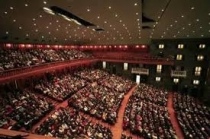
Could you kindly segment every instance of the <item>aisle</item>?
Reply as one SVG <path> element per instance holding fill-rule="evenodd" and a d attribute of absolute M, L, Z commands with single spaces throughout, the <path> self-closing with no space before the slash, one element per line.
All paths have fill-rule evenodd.
<path fill-rule="evenodd" d="M 170 119 L 173 127 L 178 138 L 179 139 L 184 139 L 184 136 L 180 127 L 175 113 L 173 107 L 173 93 L 170 92 L 168 96 L 167 108 L 169 113 Z"/>
<path fill-rule="evenodd" d="M 137 86 L 137 85 L 135 86 L 125 95 L 120 108 L 118 114 L 118 116 L 116 124 L 113 126 L 111 126 L 111 130 L 113 134 L 113 139 L 120 139 L 121 137 L 121 133 L 123 132 L 124 134 L 122 127 L 123 123 L 123 118 L 125 109 L 129 99 L 133 92 Z M 130 135 L 129 133 L 128 135 Z"/>

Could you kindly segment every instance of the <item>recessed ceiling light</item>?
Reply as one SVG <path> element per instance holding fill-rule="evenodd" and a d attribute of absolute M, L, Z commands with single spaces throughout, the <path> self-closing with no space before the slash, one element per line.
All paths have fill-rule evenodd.
<path fill-rule="evenodd" d="M 158 19 L 160 19 L 160 16 L 158 16 Z"/>
<path fill-rule="evenodd" d="M 11 7 L 9 8 L 12 10 L 15 8 Z"/>
<path fill-rule="evenodd" d="M 165 9 L 160 10 L 163 12 L 164 10 Z"/>
<path fill-rule="evenodd" d="M 183 27 L 182 29 L 184 30 L 186 28 Z"/>
<path fill-rule="evenodd" d="M 36 26 L 36 23 L 32 24 L 35 26 Z"/>
<path fill-rule="evenodd" d="M 194 33 L 195 33 L 195 31 L 191 31 Z"/>
<path fill-rule="evenodd" d="M 51 34 L 51 32 L 48 32 L 48 34 Z"/>
<path fill-rule="evenodd" d="M 34 18 L 31 20 L 35 21 L 37 19 Z"/>
<path fill-rule="evenodd" d="M 139 4 L 135 3 L 134 2 L 134 6 L 137 6 Z"/>
<path fill-rule="evenodd" d="M 175 38 L 176 38 L 176 35 L 172 36 Z"/>
<path fill-rule="evenodd" d="M 210 30 L 208 31 L 209 33 L 210 31 Z"/>
<path fill-rule="evenodd" d="M 42 2 L 45 4 L 47 4 L 47 2 L 45 1 Z"/>
<path fill-rule="evenodd" d="M 90 9 L 87 9 L 87 12 L 90 12 Z"/>
<path fill-rule="evenodd" d="M 137 19 L 137 21 L 140 21 L 140 19 Z"/>
<path fill-rule="evenodd" d="M 138 13 L 135 14 L 138 15 Z"/>
<path fill-rule="evenodd" d="M 57 31 L 59 31 L 58 27 L 56 30 Z"/>
<path fill-rule="evenodd" d="M 187 24 L 190 26 L 191 26 L 191 23 Z"/>
<path fill-rule="evenodd" d="M 22 29 L 21 25 L 19 28 L 20 29 Z"/>
<path fill-rule="evenodd" d="M 7 12 L 4 12 L 4 14 L 7 14 Z"/>
<path fill-rule="evenodd" d="M 207 14 L 210 16 L 210 13 Z"/>
<path fill-rule="evenodd" d="M 59 21 L 60 20 L 56 20 L 57 24 Z"/>
<path fill-rule="evenodd" d="M 30 34 L 26 34 L 26 37 L 30 36 L 28 35 Z"/>
<path fill-rule="evenodd" d="M 200 26 L 200 29 L 202 29 L 202 26 Z"/>
<path fill-rule="evenodd" d="M 96 17 L 99 19 L 100 19 L 100 16 Z"/>
<path fill-rule="evenodd" d="M 199 19 L 196 19 L 197 22 L 199 22 Z"/>
<path fill-rule="evenodd" d="M 44 38 L 44 36 L 41 37 Z"/>
<path fill-rule="evenodd" d="M 173 27 L 172 23 L 170 26 Z"/>
<path fill-rule="evenodd" d="M 111 6 L 107 7 L 110 9 L 111 9 Z"/>
<path fill-rule="evenodd" d="M 122 20 L 118 21 L 121 22 L 122 22 Z"/>
<path fill-rule="evenodd" d="M 38 32 L 38 29 L 36 29 L 35 32 Z"/>
<path fill-rule="evenodd" d="M 104 21 L 105 25 L 107 22 L 108 21 Z"/>
<path fill-rule="evenodd" d="M 25 7 L 28 7 L 28 4 L 25 4 Z"/>
<path fill-rule="evenodd" d="M 186 36 L 189 37 L 189 35 Z"/>
<path fill-rule="evenodd" d="M 195 8 L 196 7 L 191 7 L 191 10 L 194 10 Z"/>
<path fill-rule="evenodd" d="M 180 16 L 183 18 L 184 18 L 184 15 Z"/>
<path fill-rule="evenodd" d="M 16 22 L 15 18 L 13 21 L 14 22 Z"/>
<path fill-rule="evenodd" d="M 202 37 L 204 37 L 203 33 L 201 36 Z"/>
<path fill-rule="evenodd" d="M 6 30 L 6 34 L 9 34 L 8 30 L 7 32 Z"/>

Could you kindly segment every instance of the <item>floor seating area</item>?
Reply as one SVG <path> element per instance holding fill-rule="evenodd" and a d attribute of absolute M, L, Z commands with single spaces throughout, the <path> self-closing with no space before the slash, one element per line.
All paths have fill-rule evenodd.
<path fill-rule="evenodd" d="M 69 97 L 79 90 L 87 85 L 88 83 L 86 80 L 73 76 L 69 74 L 65 74 L 67 75 L 58 76 L 54 76 L 52 75 L 50 79 L 40 80 L 38 84 L 36 84 L 34 88 L 36 91 L 46 95 L 56 100 L 61 101 L 62 101 Z"/>
<path fill-rule="evenodd" d="M 174 139 L 176 138 L 174 130 L 170 121 L 166 106 L 165 107 L 167 92 L 164 90 L 159 90 L 151 86 L 144 84 L 140 84 L 140 85 L 134 92 L 130 98 L 125 110 L 123 121 L 123 128 L 124 130 L 128 130 L 132 133 L 144 138 L 169 138 Z"/>
<path fill-rule="evenodd" d="M 178 93 L 174 93 L 174 108 L 176 111 L 177 118 L 180 125 L 184 134 L 185 138 L 193 139 L 198 138 L 202 139 L 206 139 L 210 137 L 210 109 L 202 104 L 192 97 L 191 96 Z"/>
<path fill-rule="evenodd" d="M 112 134 L 110 130 L 111 129 L 106 128 L 99 124 L 93 124 L 90 119 L 89 119 L 76 110 L 71 108 L 67 108 L 67 109 L 62 108 L 57 110 L 51 115 L 37 128 L 36 133 L 38 134 L 56 137 L 59 138 L 68 138 L 73 139 L 84 138 L 103 139 L 112 139 Z"/>
<path fill-rule="evenodd" d="M 13 48 L 9 49 L 4 48 L 0 48 L 0 72 L 4 72 L 10 70 L 19 68 L 23 68 L 32 66 L 39 65 L 46 63 L 62 61 L 69 60 L 80 59 L 93 57 L 90 54 L 81 52 L 82 51 L 74 50 L 63 50 L 43 49 L 27 49 Z"/>
<path fill-rule="evenodd" d="M 29 90 L 22 90 L 24 91 L 17 90 L 13 90 L 4 93 L 4 97 L 1 93 L 0 100 L 0 128 L 10 129 L 17 130 L 21 130 L 25 131 L 31 129 L 31 127 L 43 117 L 50 111 L 54 108 L 54 105 L 46 99 L 42 97 L 37 96 L 34 94 Z"/>
<path fill-rule="evenodd" d="M 108 73 L 98 69 L 93 70 L 87 69 L 80 71 L 74 73 L 74 75 L 78 76 L 78 77 L 82 78 L 91 82 L 98 81 L 100 78 L 100 80 L 104 77 L 110 75 Z"/>

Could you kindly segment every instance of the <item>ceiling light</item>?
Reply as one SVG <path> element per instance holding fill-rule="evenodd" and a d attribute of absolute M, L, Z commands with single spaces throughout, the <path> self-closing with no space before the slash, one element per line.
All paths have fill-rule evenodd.
<path fill-rule="evenodd" d="M 4 12 L 4 14 L 7 14 L 7 12 Z"/>
<path fill-rule="evenodd" d="M 191 10 L 194 10 L 196 8 L 192 7 L 191 6 Z"/>
<path fill-rule="evenodd" d="M 111 9 L 111 6 L 109 6 L 109 9 Z"/>
<path fill-rule="evenodd" d="M 37 19 L 33 18 L 33 22 L 34 21 Z"/>
<path fill-rule="evenodd" d="M 203 33 L 201 36 L 202 37 L 204 37 Z"/>
<path fill-rule="evenodd" d="M 14 22 L 16 22 L 15 18 L 13 21 Z"/>
<path fill-rule="evenodd" d="M 135 3 L 134 2 L 134 6 L 137 6 L 139 4 Z"/>
<path fill-rule="evenodd" d="M 42 2 L 45 4 L 47 4 L 47 2 L 45 1 Z"/>
<path fill-rule="evenodd" d="M 180 16 L 183 18 L 184 18 L 184 15 Z"/>
<path fill-rule="evenodd" d="M 36 23 L 32 24 L 35 26 L 36 26 Z"/>
<path fill-rule="evenodd" d="M 122 20 L 119 21 L 122 22 Z"/>
<path fill-rule="evenodd" d="M 60 21 L 56 20 L 57 23 Z"/>
<path fill-rule="evenodd" d="M 183 27 L 182 29 L 184 30 L 186 28 Z"/>
<path fill-rule="evenodd" d="M 55 14 L 50 8 L 44 7 L 43 6 L 43 10 L 47 13 L 52 15 L 56 15 Z"/>
<path fill-rule="evenodd" d="M 196 19 L 197 22 L 199 22 L 199 19 Z"/>
<path fill-rule="evenodd" d="M 138 13 L 135 14 L 138 15 Z"/>
<path fill-rule="evenodd" d="M 105 25 L 107 22 L 108 21 L 104 21 Z"/>
<path fill-rule="evenodd" d="M 165 9 L 160 10 L 163 12 L 164 10 Z"/>
<path fill-rule="evenodd" d="M 199 28 L 202 29 L 202 26 Z"/>
<path fill-rule="evenodd" d="M 41 37 L 44 38 L 44 36 Z"/>
<path fill-rule="evenodd" d="M 117 13 L 116 15 L 115 13 L 115 17 L 118 17 Z"/>
<path fill-rule="evenodd" d="M 179 21 L 175 20 L 175 24 L 176 23 Z"/>
<path fill-rule="evenodd" d="M 189 37 L 189 35 L 186 36 Z"/>
<path fill-rule="evenodd" d="M 25 7 L 28 7 L 28 4 L 25 4 Z"/>
<path fill-rule="evenodd" d="M 48 32 L 48 34 L 51 34 L 51 32 Z"/>
<path fill-rule="evenodd" d="M 36 29 L 35 32 L 38 32 L 38 29 Z"/>
<path fill-rule="evenodd" d="M 6 30 L 6 34 L 9 34 L 8 30 L 7 32 Z"/>
<path fill-rule="evenodd" d="M 12 10 L 15 8 L 11 7 L 9 8 Z"/>
<path fill-rule="evenodd" d="M 30 36 L 28 35 L 30 34 L 26 34 L 26 37 Z"/>
<path fill-rule="evenodd" d="M 21 25 L 19 28 L 20 29 L 22 29 Z"/>
<path fill-rule="evenodd" d="M 210 16 L 210 13 L 207 14 Z"/>
<path fill-rule="evenodd" d="M 96 17 L 99 19 L 100 19 L 100 16 Z"/>
<path fill-rule="evenodd" d="M 176 35 L 172 36 L 175 38 L 176 38 Z"/>
<path fill-rule="evenodd" d="M 87 9 L 87 12 L 90 12 L 90 9 Z"/>
<path fill-rule="evenodd" d="M 191 26 L 191 23 L 187 24 L 190 26 Z"/>

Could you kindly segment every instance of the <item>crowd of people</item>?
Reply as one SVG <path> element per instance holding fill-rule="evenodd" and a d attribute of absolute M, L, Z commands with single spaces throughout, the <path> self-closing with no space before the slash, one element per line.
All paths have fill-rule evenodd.
<path fill-rule="evenodd" d="M 141 85 L 137 88 L 129 99 L 128 103 L 125 110 L 123 121 L 123 129 L 125 130 L 129 129 L 132 133 L 144 138 L 166 138 L 175 139 L 176 137 L 175 132 L 172 127 L 172 125 L 170 121 L 168 112 L 166 107 L 161 105 L 165 104 L 165 97 L 168 93 L 160 89 L 159 91 L 155 88 L 151 86 L 144 84 L 139 84 Z M 163 98 L 164 99 L 159 99 L 159 98 Z"/>
<path fill-rule="evenodd" d="M 210 109 L 202 104 L 197 100 L 194 98 L 190 96 L 185 94 L 183 95 L 179 93 L 174 93 L 174 108 L 176 111 L 177 118 L 180 125 L 184 134 L 185 138 L 193 139 L 197 138 L 204 139 L 210 138 Z"/>
<path fill-rule="evenodd" d="M 90 115 L 102 120 L 110 124 L 114 124 L 116 121 L 117 117 L 117 113 L 122 101 L 124 94 L 125 93 L 121 93 L 108 88 L 97 84 L 98 83 L 94 83 L 84 88 L 75 94 L 68 100 L 69 106 L 71 106 Z"/>
<path fill-rule="evenodd" d="M 6 92 L 4 96 L 2 95 L 0 98 L 0 128 L 10 129 L 17 130 L 23 130 L 23 131 L 31 129 L 33 125 L 37 122 L 50 111 L 54 108 L 54 105 L 46 99 L 42 97 L 40 97 L 34 94 L 28 90 L 22 90 L 24 91 L 18 90 L 13 90 L 13 92 Z"/>
<path fill-rule="evenodd" d="M 40 80 L 40 83 L 36 84 L 35 86 L 35 90 L 38 92 L 40 92 L 49 96 L 56 100 L 61 101 L 62 101 L 69 97 L 76 92 L 87 85 L 89 83 L 85 80 L 77 77 L 75 77 L 69 74 L 63 74 L 65 75 L 57 76 L 52 76 L 51 78 L 47 79 Z"/>
<path fill-rule="evenodd" d="M 57 138 L 68 139 L 88 138 L 97 139 L 112 139 L 112 133 L 109 128 L 103 127 L 102 125 L 94 123 L 88 118 L 87 117 L 76 110 L 71 108 L 61 108 L 57 110 L 51 115 L 37 128 L 35 132 L 38 134 L 55 137 Z"/>
<path fill-rule="evenodd" d="M 78 59 L 87 58 L 93 57 L 90 54 L 81 52 L 82 51 L 74 50 L 62 50 L 44 49 L 17 49 L 19 48 L 13 49 L 8 49 L 0 48 L 0 72 L 3 72 L 10 69 L 20 68 L 33 66 L 34 65 L 39 65 L 45 63 L 61 61 Z"/>
<path fill-rule="evenodd" d="M 113 74 L 108 76 L 107 76 L 98 82 L 100 83 L 100 84 L 109 88 L 114 89 L 117 91 L 122 92 L 128 92 L 134 85 L 134 83 L 127 79 L 125 79 L 119 76 L 117 76 Z"/>
<path fill-rule="evenodd" d="M 107 72 L 97 69 L 93 70 L 94 69 L 84 69 L 86 70 L 79 71 L 74 73 L 75 75 L 80 77 L 81 78 L 85 79 L 91 82 L 94 82 L 99 80 L 100 78 L 100 80 L 105 77 L 109 75 Z"/>

